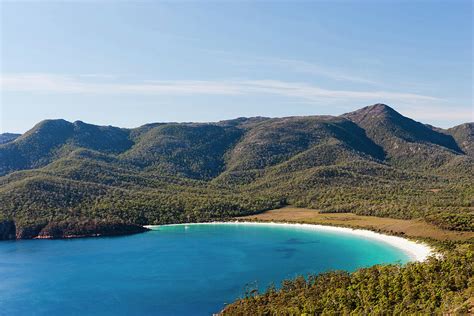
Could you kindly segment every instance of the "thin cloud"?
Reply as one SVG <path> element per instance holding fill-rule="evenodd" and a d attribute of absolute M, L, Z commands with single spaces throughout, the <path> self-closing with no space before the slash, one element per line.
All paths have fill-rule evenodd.
<path fill-rule="evenodd" d="M 296 72 L 314 74 L 323 76 L 332 79 L 340 81 L 347 81 L 357 83 L 361 83 L 373 85 L 379 85 L 379 83 L 369 79 L 354 75 L 335 69 L 328 68 L 314 63 L 298 60 L 290 59 L 286 59 L 272 58 L 268 60 L 268 61 L 280 66 L 288 68 Z"/>
<path fill-rule="evenodd" d="M 244 64 L 255 66 L 267 65 L 273 67 L 285 68 L 286 70 L 298 73 L 304 73 L 316 75 L 339 81 L 345 81 L 362 84 L 367 84 L 380 87 L 381 83 L 376 81 L 338 69 L 325 66 L 312 62 L 302 60 L 285 58 L 252 56 L 219 50 L 213 50 L 205 49 L 205 51 L 215 54 L 220 55 L 232 56 L 233 58 L 229 61 L 233 63 Z"/>
<path fill-rule="evenodd" d="M 438 98 L 430 96 L 416 94 L 381 91 L 362 91 L 340 90 L 333 90 L 321 88 L 310 84 L 298 82 L 289 82 L 274 80 L 256 80 L 252 81 L 244 81 L 248 86 L 250 90 L 273 94 L 277 94 L 292 97 L 298 97 L 311 100 L 318 100 L 322 98 L 331 99 L 342 99 L 346 100 L 355 99 L 361 100 L 368 99 L 386 100 L 384 99 L 397 100 L 426 101 L 439 101 Z"/>
<path fill-rule="evenodd" d="M 312 84 L 301 82 L 291 82 L 276 80 L 233 80 L 211 81 L 180 80 L 160 81 L 146 81 L 127 83 L 115 81 L 111 82 L 106 80 L 98 82 L 87 77 L 81 76 L 71 76 L 48 74 L 11 74 L 0 77 L 0 86 L 3 91 L 17 91 L 39 93 L 61 93 L 92 94 L 126 94 L 149 95 L 248 95 L 267 94 L 314 101 L 329 100 L 352 100 L 393 102 L 441 101 L 437 97 L 417 94 L 385 91 L 366 91 L 336 90 L 326 89 Z"/>
<path fill-rule="evenodd" d="M 91 94 L 186 94 L 219 94 L 224 95 L 240 93 L 237 86 L 233 86 L 225 83 L 214 81 L 194 81 L 190 80 L 174 81 L 144 81 L 136 83 L 121 83 L 105 81 L 99 82 L 95 80 L 88 80 L 83 75 L 71 76 L 48 74 L 16 74 L 0 76 L 0 86 L 3 91 L 16 91 L 42 93 L 68 93 Z"/>

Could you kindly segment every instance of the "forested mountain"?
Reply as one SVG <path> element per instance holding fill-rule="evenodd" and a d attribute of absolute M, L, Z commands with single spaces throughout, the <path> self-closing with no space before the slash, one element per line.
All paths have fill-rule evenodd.
<path fill-rule="evenodd" d="M 456 141 L 459 147 L 468 155 L 474 158 L 474 123 L 470 122 L 472 123 L 467 123 L 456 126 L 447 130 L 447 133 L 451 135 Z"/>
<path fill-rule="evenodd" d="M 209 220 L 256 212 L 289 204 L 315 208 L 328 212 L 346 212 L 403 218 L 421 218 L 446 228 L 460 230 L 473 230 L 474 187 L 473 122 L 445 130 L 431 127 L 405 117 L 386 105 L 376 104 L 338 117 L 324 116 L 273 118 L 242 118 L 214 123 L 155 123 L 129 129 L 58 120 L 44 120 L 24 134 L 0 145 L 0 218 L 15 226 L 17 231 L 33 230 L 28 236 L 34 236 L 48 225 L 63 227 L 65 223 L 111 222 L 115 223 L 150 224 Z"/>
<path fill-rule="evenodd" d="M 151 129 L 136 138 L 136 142 L 132 148 L 120 156 L 120 159 L 147 172 L 177 174 L 186 177 L 200 179 L 211 179 L 224 170 L 224 155 L 236 142 L 242 135 L 242 130 L 235 127 L 225 127 L 212 124 L 164 124 Z"/>
<path fill-rule="evenodd" d="M 386 154 L 386 160 L 396 166 L 414 168 L 419 171 L 421 168 L 428 169 L 437 168 L 449 163 L 458 156 L 462 156 L 464 153 L 459 147 L 455 140 L 451 135 L 442 132 L 403 116 L 388 106 L 381 104 L 377 104 L 343 115 L 363 128 L 367 134 L 374 142 L 383 147 Z"/>
<path fill-rule="evenodd" d="M 14 140 L 20 136 L 21 136 L 21 134 L 9 133 L 1 133 L 0 136 L 0 144 L 4 144 L 6 143 Z"/>
<path fill-rule="evenodd" d="M 120 153 L 130 148 L 133 144 L 129 137 L 130 131 L 114 127 L 105 127 L 88 124 L 78 121 L 71 123 L 64 120 L 46 120 L 39 123 L 27 132 L 13 141 L 3 145 L 0 149 L 0 174 L 6 174 L 13 171 L 36 168 L 44 166 L 51 162 L 65 156 L 74 150 L 80 148 L 84 148 L 106 153 Z"/>

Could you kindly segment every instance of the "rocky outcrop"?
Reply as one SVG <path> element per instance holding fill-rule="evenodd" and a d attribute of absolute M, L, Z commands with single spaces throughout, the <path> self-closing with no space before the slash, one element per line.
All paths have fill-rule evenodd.
<path fill-rule="evenodd" d="M 144 232 L 150 230 L 142 226 L 134 224 L 117 221 L 93 220 L 59 221 L 40 224 L 17 224 L 12 220 L 0 220 L 0 240 L 29 239 L 50 239 L 71 238 L 126 235 Z"/>
<path fill-rule="evenodd" d="M 38 235 L 45 226 L 47 224 L 31 224 L 29 225 L 17 225 L 16 235 L 16 239 L 32 239 L 38 236 Z"/>
<path fill-rule="evenodd" d="M 11 240 L 16 238 L 16 229 L 14 221 L 10 220 L 4 220 L 0 221 L 0 240 Z"/>
<path fill-rule="evenodd" d="M 113 236 L 133 234 L 148 231 L 148 229 L 142 226 L 134 224 L 121 222 L 110 222 L 106 221 L 86 220 L 88 221 L 72 222 L 50 222 L 41 230 L 35 238 L 44 239 L 72 238 L 106 236 Z"/>

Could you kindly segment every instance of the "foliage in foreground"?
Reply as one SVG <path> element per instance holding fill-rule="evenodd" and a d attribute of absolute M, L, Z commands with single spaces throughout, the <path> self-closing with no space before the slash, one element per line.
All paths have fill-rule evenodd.
<path fill-rule="evenodd" d="M 283 282 L 279 290 L 272 287 L 263 293 L 252 291 L 248 292 L 244 298 L 226 307 L 222 313 L 224 315 L 302 315 L 307 314 L 346 315 L 350 314 L 359 315 L 369 314 L 373 315 L 402 314 L 439 314 L 443 313 L 466 314 L 474 312 L 470 300 L 474 294 L 474 244 L 463 244 L 445 254 L 443 258 L 431 258 L 424 262 L 410 263 L 403 266 L 395 265 L 374 266 L 369 268 L 360 269 L 352 273 L 338 271 L 309 276 L 308 278 L 301 277 Z"/>

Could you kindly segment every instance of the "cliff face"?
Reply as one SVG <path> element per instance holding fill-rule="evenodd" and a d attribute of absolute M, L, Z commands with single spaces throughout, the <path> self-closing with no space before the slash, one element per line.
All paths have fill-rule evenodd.
<path fill-rule="evenodd" d="M 16 226 L 14 221 L 8 220 L 0 221 L 0 240 L 29 239 L 48 239 L 71 238 L 87 237 L 106 236 L 115 236 L 133 234 L 148 231 L 148 229 L 139 225 L 120 222 L 112 222 L 92 220 L 82 221 L 56 222 L 51 222 L 46 224 L 24 225 Z"/>
<path fill-rule="evenodd" d="M 128 223 L 118 222 L 110 222 L 87 220 L 88 221 L 76 222 L 50 222 L 43 228 L 35 238 L 44 239 L 71 238 L 86 237 L 109 236 L 113 236 L 133 234 L 147 231 L 150 230 L 142 226 Z"/>
<path fill-rule="evenodd" d="M 16 238 L 16 228 L 15 223 L 11 220 L 2 220 L 4 221 L 0 221 L 0 240 L 11 240 Z"/>
<path fill-rule="evenodd" d="M 45 225 L 46 224 L 36 224 L 32 225 L 19 225 L 17 228 L 16 235 L 16 239 L 32 239 L 36 237 L 41 231 Z"/>

